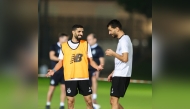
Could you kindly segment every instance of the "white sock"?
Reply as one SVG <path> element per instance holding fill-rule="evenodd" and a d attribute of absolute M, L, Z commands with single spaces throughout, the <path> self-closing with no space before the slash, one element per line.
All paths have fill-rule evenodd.
<path fill-rule="evenodd" d="M 64 106 L 64 102 L 60 102 L 60 106 Z"/>
<path fill-rule="evenodd" d="M 92 98 L 93 100 L 97 99 L 97 94 L 92 94 Z"/>
<path fill-rule="evenodd" d="M 51 105 L 51 103 L 49 102 L 47 102 L 46 105 Z"/>

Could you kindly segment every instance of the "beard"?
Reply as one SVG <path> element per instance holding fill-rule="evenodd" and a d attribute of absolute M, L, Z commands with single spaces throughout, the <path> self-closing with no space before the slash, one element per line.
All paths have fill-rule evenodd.
<path fill-rule="evenodd" d="M 79 41 L 82 39 L 82 36 L 83 35 L 76 35 L 75 38 Z M 81 36 L 80 38 L 79 36 L 80 36 Z"/>
<path fill-rule="evenodd" d="M 113 38 L 117 38 L 118 35 L 117 34 L 113 34 L 112 36 Z"/>

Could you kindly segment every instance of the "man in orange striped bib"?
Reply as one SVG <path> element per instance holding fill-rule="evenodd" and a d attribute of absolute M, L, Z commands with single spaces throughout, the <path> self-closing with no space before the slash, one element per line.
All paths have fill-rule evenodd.
<path fill-rule="evenodd" d="M 87 106 L 87 109 L 93 109 L 92 101 L 91 96 L 92 92 L 91 87 L 89 81 L 88 63 L 93 67 L 98 70 L 102 70 L 103 69 L 102 65 L 99 65 L 99 66 L 93 61 L 92 56 L 90 45 L 85 40 L 81 40 L 81 37 L 82 39 L 84 29 L 82 25 L 74 25 L 72 28 L 72 35 L 73 33 L 72 39 L 65 43 L 63 43 L 61 48 L 62 52 L 59 54 L 59 58 L 60 60 L 53 69 L 48 71 L 47 76 L 51 76 L 52 75 L 63 66 L 64 68 L 64 76 L 66 89 L 66 93 L 68 102 L 68 109 L 74 109 L 74 98 L 78 93 L 78 92 L 83 95 Z"/>

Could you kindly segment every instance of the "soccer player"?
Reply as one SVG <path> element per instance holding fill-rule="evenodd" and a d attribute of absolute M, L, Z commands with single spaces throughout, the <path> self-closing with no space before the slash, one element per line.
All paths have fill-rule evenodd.
<path fill-rule="evenodd" d="M 113 71 L 108 77 L 108 81 L 111 81 L 112 85 L 110 91 L 110 97 L 111 95 L 110 101 L 112 109 L 124 109 L 119 102 L 120 97 L 124 97 L 125 93 L 130 82 L 130 78 L 132 73 L 132 65 L 133 51 L 133 47 L 130 39 L 128 35 L 124 35 L 126 34 L 123 32 L 121 23 L 118 20 L 114 19 L 109 22 L 107 26 L 109 33 L 113 38 L 118 38 L 118 43 L 117 48 L 115 53 L 112 49 L 107 49 L 105 53 L 107 56 L 111 56 L 115 57 L 115 67 Z"/>
<path fill-rule="evenodd" d="M 56 74 L 52 76 L 51 76 L 50 80 L 50 84 L 48 92 L 47 97 L 46 109 L 50 109 L 51 100 L 53 95 L 53 93 L 55 89 L 59 82 L 60 84 L 61 93 L 60 98 L 60 109 L 64 109 L 64 103 L 66 95 L 65 88 L 65 84 L 63 72 L 63 68 L 59 69 L 61 70 L 57 70 Z M 54 68 L 55 66 L 59 61 L 58 56 L 59 58 L 59 54 L 61 51 L 61 44 L 68 41 L 68 35 L 63 33 L 61 33 L 57 36 L 59 37 L 59 41 L 55 44 L 53 44 L 50 48 L 49 56 L 51 61 L 51 68 Z"/>
<path fill-rule="evenodd" d="M 68 104 L 68 109 L 74 109 L 74 105 L 75 99 L 74 97 L 78 94 L 78 92 L 83 95 L 86 103 L 87 109 L 93 109 L 92 101 L 91 96 L 92 92 L 91 87 L 89 81 L 88 63 L 90 63 L 91 66 L 98 70 L 102 70 L 104 66 L 100 65 L 99 66 L 93 61 L 90 46 L 85 40 L 81 40 L 81 37 L 82 39 L 84 29 L 82 25 L 73 25 L 72 30 L 72 39 L 67 42 L 68 43 L 63 43 L 61 48 L 62 52 L 61 54 L 60 52 L 59 58 L 60 60 L 53 69 L 48 71 L 47 76 L 51 76 L 52 75 L 63 66 L 64 66 L 64 76 L 66 89 L 66 93 Z"/>
<path fill-rule="evenodd" d="M 95 34 L 92 33 L 87 36 L 87 40 L 90 45 L 93 58 L 94 61 L 99 65 L 104 65 L 104 53 L 102 49 L 97 43 L 97 37 L 96 39 Z M 90 82 L 92 86 L 92 91 L 93 95 L 92 93 L 93 106 L 98 109 L 99 107 L 100 109 L 100 105 L 98 105 L 96 100 L 97 98 L 97 80 L 99 76 L 99 74 L 100 72 L 95 69 L 91 66 L 89 66 L 90 80 Z"/>

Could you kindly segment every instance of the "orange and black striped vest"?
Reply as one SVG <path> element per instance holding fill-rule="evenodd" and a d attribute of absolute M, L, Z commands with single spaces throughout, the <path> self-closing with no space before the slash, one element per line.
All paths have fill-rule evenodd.
<path fill-rule="evenodd" d="M 80 42 L 77 48 L 76 49 L 72 49 L 68 44 L 69 43 L 64 43 L 62 44 L 62 48 L 61 48 L 63 52 L 64 57 L 63 61 L 64 73 L 64 77 L 65 81 L 72 79 L 78 78 L 76 79 L 81 79 L 85 78 L 83 79 L 89 78 L 88 67 L 88 58 L 87 54 L 88 50 L 88 46 L 87 41 L 81 40 L 80 41 Z"/>

